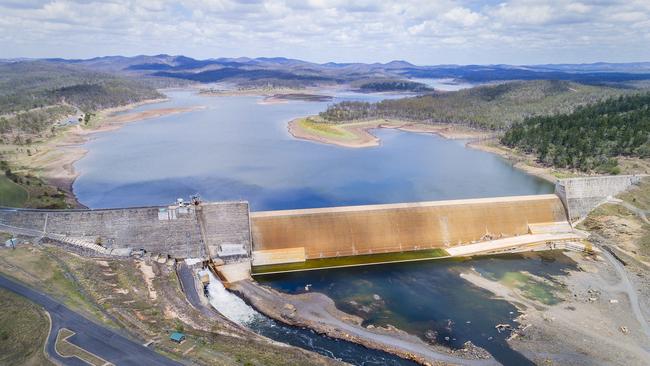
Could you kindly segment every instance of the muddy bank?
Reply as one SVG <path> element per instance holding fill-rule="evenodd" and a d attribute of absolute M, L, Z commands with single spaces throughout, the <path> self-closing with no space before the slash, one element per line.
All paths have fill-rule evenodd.
<path fill-rule="evenodd" d="M 569 177 L 578 176 L 580 175 L 566 170 L 562 171 L 549 167 L 541 166 L 535 162 L 534 156 L 527 156 L 499 144 L 497 137 L 491 139 L 469 142 L 467 147 L 487 152 L 498 155 L 512 163 L 514 167 L 523 171 L 530 175 L 538 177 L 554 184 L 561 177 Z"/>
<path fill-rule="evenodd" d="M 630 365 L 645 365 L 650 356 L 647 347 L 647 341 L 642 328 L 630 311 L 631 300 L 612 264 L 604 258 L 569 252 L 565 253 L 578 263 L 579 271 L 569 271 L 568 275 L 555 278 L 559 301 L 556 305 L 544 303 L 517 288 L 513 288 L 506 283 L 489 279 L 474 271 L 463 273 L 461 277 L 473 285 L 489 291 L 497 298 L 503 299 L 515 305 L 523 313 L 517 318 L 518 325 L 512 332 L 508 340 L 510 346 L 538 364 L 590 365 L 595 364 Z"/>
<path fill-rule="evenodd" d="M 168 108 L 154 109 L 142 112 L 117 114 L 146 104 L 160 103 L 167 99 L 156 99 L 132 104 L 116 108 L 107 109 L 99 112 L 92 118 L 90 127 L 83 127 L 79 125 L 73 126 L 63 131 L 53 138 L 49 139 L 38 146 L 38 152 L 18 163 L 25 165 L 30 170 L 39 172 L 39 176 L 49 184 L 65 192 L 68 198 L 68 203 L 74 207 L 82 208 L 84 207 L 76 198 L 73 191 L 73 184 L 78 175 L 74 168 L 74 163 L 85 156 L 87 152 L 82 146 L 96 133 L 109 131 L 118 129 L 125 124 L 163 116 L 187 112 L 199 109 L 204 107 Z"/>
<path fill-rule="evenodd" d="M 350 148 L 360 148 L 378 146 L 382 143 L 379 138 L 372 134 L 371 130 L 380 128 L 395 129 L 406 132 L 435 134 L 448 139 L 483 139 L 492 137 L 494 133 L 467 128 L 451 124 L 424 124 L 405 121 L 380 119 L 376 120 L 339 124 L 334 124 L 311 122 L 305 118 L 292 119 L 288 124 L 288 132 L 295 138 Z"/>
<path fill-rule="evenodd" d="M 284 294 L 267 287 L 261 286 L 250 280 L 244 280 L 233 284 L 230 289 L 243 298 L 260 312 L 274 319 L 290 325 L 309 328 L 333 338 L 342 339 L 360 344 L 367 347 L 388 352 L 425 365 L 438 364 L 488 365 L 497 364 L 486 351 L 474 346 L 469 341 L 463 349 L 455 350 L 439 345 L 431 345 L 412 335 L 391 326 L 383 327 L 370 326 L 366 328 L 361 325 L 362 319 L 356 316 L 345 313 L 337 309 L 332 299 L 320 293 L 310 293 L 295 295 Z"/>

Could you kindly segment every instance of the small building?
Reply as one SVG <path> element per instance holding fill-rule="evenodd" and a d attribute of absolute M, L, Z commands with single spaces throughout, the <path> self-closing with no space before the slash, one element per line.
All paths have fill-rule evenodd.
<path fill-rule="evenodd" d="M 16 238 L 12 238 L 6 241 L 5 242 L 5 246 L 9 248 L 15 248 L 18 243 L 18 239 Z"/>
<path fill-rule="evenodd" d="M 183 333 L 178 332 L 174 332 L 169 337 L 171 341 L 181 344 L 183 341 L 185 341 L 186 337 Z"/>

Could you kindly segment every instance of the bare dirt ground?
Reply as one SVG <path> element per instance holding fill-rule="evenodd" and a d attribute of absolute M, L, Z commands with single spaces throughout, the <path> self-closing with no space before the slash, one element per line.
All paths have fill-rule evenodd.
<path fill-rule="evenodd" d="M 465 279 L 517 305 L 525 313 L 519 318 L 520 328 L 515 330 L 510 341 L 511 346 L 525 354 L 539 364 L 568 365 L 590 365 L 597 364 L 620 365 L 647 365 L 650 358 L 650 257 L 650 224 L 647 217 L 650 207 L 650 182 L 647 178 L 640 184 L 593 211 L 579 227 L 590 232 L 589 240 L 603 251 L 597 257 L 572 253 L 568 253 L 578 264 L 580 271 L 571 271 L 568 275 L 557 278 L 565 292 L 561 302 L 554 305 L 547 305 L 524 298 L 520 293 L 472 273 L 462 275 Z"/>
<path fill-rule="evenodd" d="M 577 253 L 568 253 L 579 265 L 582 271 L 572 271 L 568 275 L 557 278 L 566 293 L 560 302 L 554 305 L 547 305 L 524 296 L 520 293 L 497 282 L 486 279 L 475 273 L 466 273 L 461 276 L 475 285 L 491 291 L 496 297 L 504 299 L 516 305 L 523 313 L 518 319 L 519 327 L 514 330 L 509 341 L 511 347 L 523 353 L 537 364 L 552 365 L 591 365 L 598 364 L 621 365 L 646 365 L 650 355 L 647 348 L 649 339 L 631 310 L 631 301 L 637 301 L 634 297 L 630 298 L 624 283 L 611 263 L 605 258 L 597 258 Z"/>

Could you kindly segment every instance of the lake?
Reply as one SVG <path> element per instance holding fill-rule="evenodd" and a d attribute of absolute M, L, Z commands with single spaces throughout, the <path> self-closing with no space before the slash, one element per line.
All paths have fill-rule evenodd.
<path fill-rule="evenodd" d="M 546 193 L 552 192 L 552 186 L 543 180 L 525 174 L 498 156 L 464 147 L 464 141 L 446 140 L 435 135 L 409 133 L 393 130 L 379 130 L 372 132 L 382 139 L 382 146 L 360 149 L 343 148 L 294 139 L 287 131 L 287 122 L 294 118 L 317 113 L 325 109 L 328 103 L 295 101 L 284 104 L 258 104 L 261 98 L 244 96 L 224 97 L 201 96 L 189 91 L 172 91 L 168 102 L 140 107 L 136 110 L 206 105 L 205 109 L 132 123 L 116 131 L 99 134 L 85 145 L 89 153 L 74 165 L 79 175 L 73 186 L 74 192 L 81 203 L 92 208 L 169 204 L 179 197 L 187 198 L 196 192 L 209 201 L 245 199 L 250 202 L 252 210 L 283 209 L 466 198 Z M 373 101 L 398 96 L 346 93 L 338 98 Z"/>

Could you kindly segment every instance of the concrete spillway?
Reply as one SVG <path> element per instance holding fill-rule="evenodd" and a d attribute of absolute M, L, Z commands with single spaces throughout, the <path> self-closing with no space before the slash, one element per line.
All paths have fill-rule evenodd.
<path fill-rule="evenodd" d="M 511 237 L 530 233 L 530 225 L 557 223 L 567 223 L 566 210 L 557 195 L 526 196 L 393 204 L 259 212 L 250 214 L 253 245 L 253 265 L 268 265 L 303 261 L 313 259 L 425 250 L 426 249 L 445 248 L 504 237 Z"/>

